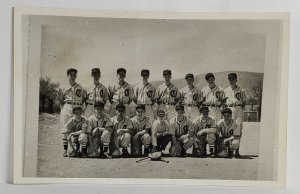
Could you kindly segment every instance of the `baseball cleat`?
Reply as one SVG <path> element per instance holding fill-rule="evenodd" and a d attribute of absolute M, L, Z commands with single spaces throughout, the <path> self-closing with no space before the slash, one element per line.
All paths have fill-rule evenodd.
<path fill-rule="evenodd" d="M 64 150 L 63 157 L 68 157 L 67 150 Z"/>

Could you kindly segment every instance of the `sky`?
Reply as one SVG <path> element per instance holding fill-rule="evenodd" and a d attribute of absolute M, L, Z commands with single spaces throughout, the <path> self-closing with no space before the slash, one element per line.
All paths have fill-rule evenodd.
<path fill-rule="evenodd" d="M 200 74 L 210 72 L 233 71 L 264 72 L 266 45 L 266 38 L 277 25 L 273 23 L 262 21 L 231 21 L 197 20 L 127 19 L 91 18 L 55 17 L 50 24 L 42 25 L 41 44 L 41 76 L 49 76 L 56 82 L 67 83 L 66 70 L 72 67 L 78 70 L 77 81 L 83 85 L 93 83 L 90 74 L 92 68 L 97 67 L 101 69 L 101 82 L 108 85 L 116 81 L 116 69 L 120 67 L 127 69 L 127 81 L 133 85 L 141 82 L 140 73 L 141 69 L 145 68 L 150 70 L 150 81 L 162 80 L 162 70 L 171 68 L 174 79 L 184 77 L 186 73 Z"/>

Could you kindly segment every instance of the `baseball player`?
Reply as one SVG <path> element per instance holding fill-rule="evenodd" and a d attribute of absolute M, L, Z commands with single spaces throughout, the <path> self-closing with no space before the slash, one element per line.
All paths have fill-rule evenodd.
<path fill-rule="evenodd" d="M 60 88 L 59 90 L 57 99 L 60 101 L 61 108 L 60 119 L 62 126 L 62 131 L 65 131 L 66 125 L 69 120 L 73 115 L 73 107 L 76 106 L 80 106 L 84 109 L 85 103 L 84 105 L 84 101 L 86 97 L 86 92 L 80 84 L 76 83 L 77 71 L 76 69 L 71 68 L 67 70 L 67 75 L 69 83 L 69 86 L 68 86 L 64 88 Z M 68 143 L 67 136 L 64 132 L 62 140 L 64 148 L 64 152 L 63 156 L 67 158 Z"/>
<path fill-rule="evenodd" d="M 172 74 L 171 70 L 164 70 L 163 72 L 163 76 L 165 81 L 163 84 L 158 87 L 157 96 L 157 104 L 159 105 L 158 109 L 160 110 L 164 110 L 166 114 L 168 122 L 171 118 L 172 118 L 176 116 L 175 105 L 178 101 L 179 95 L 177 87 L 172 83 L 171 82 Z"/>
<path fill-rule="evenodd" d="M 207 146 L 208 144 L 209 149 L 209 153 L 208 155 L 211 157 L 215 157 L 215 153 L 216 149 L 215 150 L 216 132 L 216 124 L 214 119 L 208 116 L 209 114 L 209 108 L 205 106 L 202 106 L 199 110 L 200 114 L 197 118 L 193 120 L 193 125 L 194 123 L 196 137 L 195 138 L 195 146 L 194 153 L 198 156 L 203 157 L 207 156 Z"/>
<path fill-rule="evenodd" d="M 157 113 L 157 119 L 153 122 L 152 127 L 152 138 L 153 152 L 159 151 L 163 151 L 165 155 L 166 154 L 168 154 L 171 152 L 168 150 L 166 150 L 168 144 L 171 144 L 172 140 L 172 133 L 170 133 L 170 127 L 169 123 L 165 120 L 165 114 L 164 110 L 158 110 Z"/>
<path fill-rule="evenodd" d="M 82 109 L 80 106 L 77 106 L 73 107 L 73 112 L 74 116 L 67 122 L 65 130 L 62 133 L 67 136 L 67 139 L 70 146 L 69 152 L 65 151 L 64 155 L 66 155 L 70 157 L 76 157 L 80 156 L 84 158 L 88 157 L 87 156 L 87 148 L 86 148 L 88 141 L 87 130 L 87 126 L 88 124 L 86 118 L 82 116 Z"/>
<path fill-rule="evenodd" d="M 89 157 L 96 157 L 100 156 L 102 158 L 107 158 L 109 157 L 108 152 L 111 136 L 113 129 L 112 130 L 113 125 L 110 116 L 105 113 L 104 112 L 104 103 L 100 102 L 95 102 L 94 105 L 94 114 L 88 118 L 88 131 L 87 129 L 89 140 Z M 98 151 L 99 149 L 100 147 L 100 152 Z"/>
<path fill-rule="evenodd" d="M 134 98 L 134 91 L 132 86 L 125 81 L 126 75 L 126 69 L 122 68 L 118 68 L 117 71 L 118 83 L 113 85 L 109 86 L 108 91 L 109 89 L 109 94 L 111 103 L 110 114 L 113 116 L 117 115 L 116 114 L 116 105 L 120 103 L 124 104 L 126 108 L 125 116 L 133 117 L 135 112 L 135 106 L 133 112 L 132 111 L 132 107 L 128 106 L 130 105 Z"/>
<path fill-rule="evenodd" d="M 208 84 L 207 86 L 202 89 L 203 99 L 203 105 L 209 107 L 209 116 L 212 117 L 217 123 L 221 118 L 222 114 L 221 113 L 221 109 L 220 109 L 225 102 L 225 95 L 223 89 L 219 86 L 215 84 L 215 79 L 214 74 L 210 73 L 209 73 L 205 75 L 205 78 Z"/>
<path fill-rule="evenodd" d="M 238 150 L 239 146 L 239 141 L 241 133 L 240 129 L 232 118 L 232 112 L 230 108 L 225 108 L 222 112 L 223 115 L 223 119 L 222 119 L 218 122 L 216 128 L 217 126 L 218 140 L 218 152 L 220 157 L 231 157 L 233 156 L 233 152 Z"/>
<path fill-rule="evenodd" d="M 84 113 L 85 117 L 89 118 L 90 116 L 94 114 L 94 105 L 96 102 L 100 102 L 104 104 L 105 104 L 108 99 L 108 91 L 106 87 L 99 81 L 101 76 L 101 73 L 99 68 L 93 68 L 91 72 L 91 77 L 93 77 L 94 84 L 93 85 L 93 86 L 87 89 L 87 98 L 85 99 L 86 105 L 86 107 Z"/>
<path fill-rule="evenodd" d="M 175 108 L 176 112 L 177 112 L 177 116 L 173 117 L 170 121 L 170 128 L 171 132 L 173 135 L 172 139 L 172 143 L 175 147 L 177 143 L 178 144 L 179 144 L 181 148 L 181 152 L 180 156 L 186 157 L 186 150 L 187 150 L 193 146 L 194 142 L 194 127 L 193 123 L 185 114 L 184 106 L 181 104 L 177 104 Z"/>
<path fill-rule="evenodd" d="M 119 104 L 117 105 L 116 106 L 117 114 L 116 116 L 112 118 L 113 130 L 113 136 L 112 136 L 114 140 L 112 145 L 111 143 L 111 146 L 112 156 L 118 156 L 120 155 L 119 150 L 119 148 L 122 148 L 122 157 L 129 157 L 130 155 L 128 151 L 129 146 L 130 148 L 132 133 L 133 135 L 133 126 L 132 122 L 129 118 L 125 117 L 125 112 L 126 108 L 124 104 Z"/>
<path fill-rule="evenodd" d="M 235 73 L 230 73 L 229 75 L 228 73 L 228 78 L 230 86 L 229 86 L 224 90 L 226 99 L 226 107 L 230 108 L 232 112 L 233 118 L 233 119 L 237 124 L 240 129 L 240 130 L 242 134 L 242 128 L 244 113 L 243 111 L 246 104 L 246 101 L 247 99 L 245 90 L 241 88 L 241 87 L 237 85 L 237 74 Z M 235 153 L 237 158 L 238 157 L 240 156 L 239 151 L 239 149 L 237 149 Z"/>
<path fill-rule="evenodd" d="M 149 116 L 145 115 L 145 109 L 146 109 L 144 104 L 138 104 L 136 108 L 136 116 L 132 118 L 131 119 L 133 126 L 132 150 L 132 156 L 141 156 L 142 154 L 142 144 L 144 147 L 144 155 L 146 155 L 147 156 L 150 152 L 150 146 L 152 139 L 150 133 L 151 135 L 151 128 L 152 124 L 151 119 Z"/>
<path fill-rule="evenodd" d="M 185 112 L 186 116 L 193 120 L 198 116 L 198 111 L 199 113 L 198 106 L 199 108 L 201 104 L 202 94 L 201 90 L 198 87 L 194 86 L 194 75 L 190 73 L 188 73 L 187 75 L 186 73 L 185 79 L 187 83 L 187 86 L 179 90 L 180 97 L 179 100 L 185 107 Z"/>
<path fill-rule="evenodd" d="M 152 106 L 153 106 L 155 102 L 156 88 L 150 83 L 148 81 L 150 73 L 150 71 L 146 69 L 144 69 L 141 71 L 141 75 L 143 79 L 143 83 L 138 85 L 134 88 L 134 92 L 136 100 L 136 104 L 144 104 L 145 106 L 145 114 L 150 117 L 152 123 L 154 119 L 154 116 Z"/>

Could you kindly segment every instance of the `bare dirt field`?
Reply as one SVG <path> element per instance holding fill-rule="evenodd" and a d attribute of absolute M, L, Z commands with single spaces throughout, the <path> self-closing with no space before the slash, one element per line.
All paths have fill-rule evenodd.
<path fill-rule="evenodd" d="M 250 123 L 244 122 L 243 136 L 241 142 L 240 153 L 244 156 L 240 159 L 203 158 L 173 158 L 169 157 L 164 159 L 170 162 L 166 163 L 159 161 L 152 161 L 146 160 L 140 163 L 136 163 L 137 158 L 132 158 L 126 159 L 122 158 L 114 159 L 92 159 L 70 158 L 65 158 L 62 156 L 63 150 L 60 131 L 59 115 L 42 113 L 39 118 L 38 160 L 38 177 L 93 178 L 163 178 L 208 179 L 250 180 L 257 180 L 257 174 L 258 155 L 259 145 L 259 133 L 260 123 Z"/>

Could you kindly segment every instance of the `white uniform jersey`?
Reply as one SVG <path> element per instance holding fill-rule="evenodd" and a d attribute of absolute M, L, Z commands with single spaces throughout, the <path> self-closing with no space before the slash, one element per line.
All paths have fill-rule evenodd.
<path fill-rule="evenodd" d="M 225 124 L 227 123 L 223 120 L 225 119 L 221 119 L 217 124 L 217 131 L 223 139 L 224 138 L 228 138 L 232 136 L 240 136 L 241 134 L 241 132 L 235 121 L 232 118 L 229 124 Z"/>
<path fill-rule="evenodd" d="M 179 90 L 180 101 L 184 104 L 186 105 L 190 105 L 197 106 L 199 102 L 200 102 L 202 98 L 202 94 L 201 89 L 195 86 L 191 89 L 187 86 L 185 86 L 185 87 Z"/>
<path fill-rule="evenodd" d="M 118 116 L 116 116 L 111 119 L 113 126 L 113 127 L 116 132 L 118 129 L 128 129 L 132 130 L 133 129 L 133 125 L 131 120 L 129 118 L 125 117 L 122 119 L 124 120 L 118 121 L 117 117 L 118 119 Z"/>
<path fill-rule="evenodd" d="M 209 86 L 205 86 L 201 91 L 202 91 L 203 98 L 205 98 L 205 100 L 204 104 L 209 105 L 221 105 L 221 101 L 223 100 L 225 96 L 224 92 L 222 88 L 216 85 L 215 87 L 211 89 Z"/>
<path fill-rule="evenodd" d="M 150 117 L 146 116 L 141 120 L 139 120 L 137 116 L 134 117 L 130 119 L 132 121 L 133 127 L 133 134 L 135 134 L 146 129 L 151 129 L 152 124 L 151 121 Z"/>
<path fill-rule="evenodd" d="M 195 133 L 196 133 L 202 130 L 202 129 L 211 128 L 216 128 L 216 123 L 214 119 L 210 117 L 209 117 L 206 119 L 205 119 L 201 116 L 197 117 L 197 118 L 193 120 L 194 127 L 195 129 Z"/>
<path fill-rule="evenodd" d="M 88 120 L 88 133 L 90 133 L 94 130 L 92 129 L 98 128 L 96 127 L 103 128 L 112 127 L 113 125 L 111 119 L 108 115 L 104 113 L 104 114 L 101 118 L 97 118 L 95 115 L 95 114 L 89 117 Z M 110 132 L 112 132 L 111 130 Z"/>
<path fill-rule="evenodd" d="M 150 83 L 146 84 L 148 85 L 141 84 L 137 85 L 134 89 L 134 93 L 137 100 L 137 104 L 141 104 L 152 105 L 156 97 L 155 98 L 156 92 L 156 88 Z"/>
<path fill-rule="evenodd" d="M 96 102 L 101 102 L 105 104 L 108 99 L 109 99 L 108 95 L 108 91 L 106 87 L 103 84 L 99 83 L 99 84 L 95 86 L 95 85 L 92 86 L 87 88 L 87 97 L 86 102 L 90 104 L 94 104 Z"/>
<path fill-rule="evenodd" d="M 82 105 L 86 98 L 86 92 L 80 84 L 75 83 L 73 86 L 68 86 L 60 88 L 58 94 L 58 100 L 64 103 L 70 103 L 78 105 Z"/>
<path fill-rule="evenodd" d="M 230 106 L 233 105 L 238 106 L 243 104 L 246 100 L 246 94 L 245 90 L 238 86 L 234 89 L 230 86 L 224 90 L 225 94 L 225 97 L 227 97 L 226 104 Z"/>
<path fill-rule="evenodd" d="M 168 86 L 164 83 L 158 87 L 157 93 L 157 97 L 159 102 L 165 104 L 174 104 L 176 103 L 179 96 L 178 90 L 176 86 L 172 83 Z"/>
<path fill-rule="evenodd" d="M 184 116 L 184 119 L 182 121 L 178 121 L 177 116 L 170 120 L 170 132 L 176 136 L 177 138 L 181 136 L 189 133 L 194 131 L 194 127 L 193 123 L 188 117 Z"/>
<path fill-rule="evenodd" d="M 123 85 L 119 85 L 119 83 L 109 86 L 108 91 L 109 89 L 109 94 L 112 101 L 118 103 L 128 104 L 133 100 L 134 96 L 134 91 L 132 86 L 126 82 L 125 81 Z"/>

